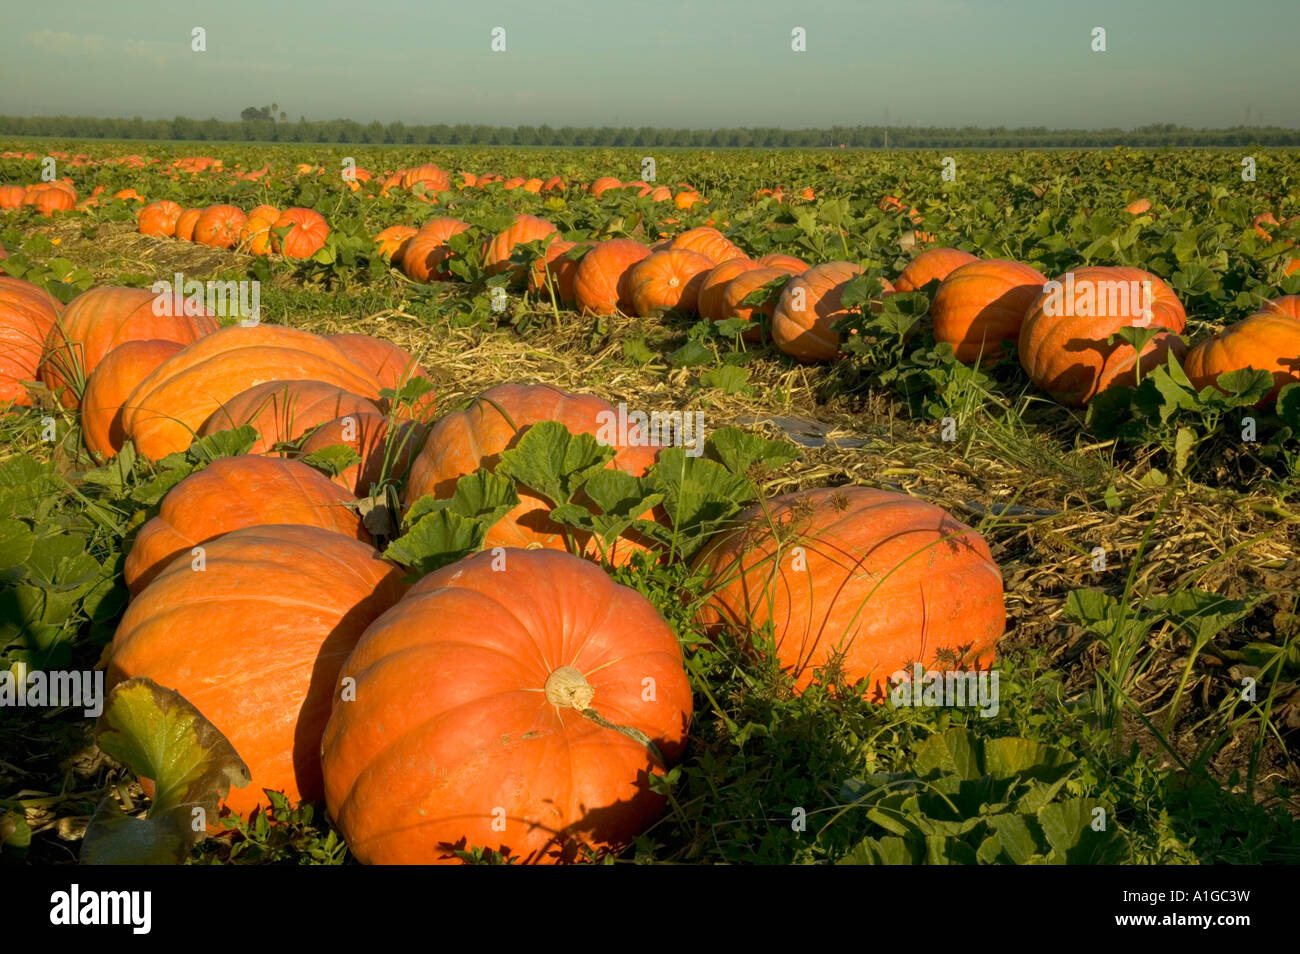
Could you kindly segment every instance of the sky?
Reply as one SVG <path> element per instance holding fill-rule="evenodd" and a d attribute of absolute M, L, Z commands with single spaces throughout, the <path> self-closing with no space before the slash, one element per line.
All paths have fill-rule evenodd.
<path fill-rule="evenodd" d="M 380 122 L 686 127 L 880 125 L 992 126 L 1094 129 L 1165 123 L 1222 128 L 1247 122 L 1300 127 L 1300 80 L 1293 48 L 1300 33 L 1300 0 L 829 0 L 605 0 L 455 0 L 315 0 L 310 4 L 287 0 L 79 0 L 8 4 L 0 25 L 0 114 L 236 118 L 243 107 L 276 102 L 291 120 L 345 118 Z M 195 27 L 206 31 L 206 51 L 191 50 Z M 1106 52 L 1092 51 L 1096 26 L 1105 29 Z M 793 29 L 805 30 L 806 51 L 792 50 Z M 503 28 L 505 51 L 492 50 L 493 29 Z"/>

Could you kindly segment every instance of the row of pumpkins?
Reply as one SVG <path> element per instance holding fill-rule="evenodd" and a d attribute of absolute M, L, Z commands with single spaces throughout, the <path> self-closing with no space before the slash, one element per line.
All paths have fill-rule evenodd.
<path fill-rule="evenodd" d="M 186 209 L 171 200 L 157 200 L 142 207 L 137 214 L 137 230 L 144 235 L 174 238 L 222 249 L 238 248 L 254 255 L 280 254 L 288 258 L 308 258 L 324 247 L 330 231 L 328 223 L 318 211 L 303 207 L 291 207 L 282 211 L 268 204 L 259 205 L 246 213 L 236 205 L 222 204 Z"/>
<path fill-rule="evenodd" d="M 482 551 L 412 583 L 374 548 L 358 502 L 385 473 L 398 481 L 405 503 L 452 494 L 460 477 L 493 464 L 526 427 L 547 420 L 595 437 L 610 403 L 539 384 L 505 383 L 439 418 L 430 391 L 411 406 L 391 407 L 382 392 L 426 371 L 401 347 L 363 334 L 319 335 L 273 325 L 223 327 L 177 300 L 174 317 L 156 315 L 152 291 L 100 286 L 61 306 L 36 285 L 0 276 L 0 401 L 32 401 L 24 382 L 41 381 L 51 399 L 78 410 L 87 448 L 106 459 L 128 440 L 151 460 L 187 448 L 194 436 L 249 424 L 260 436 L 248 455 L 218 459 L 175 485 L 131 542 L 123 571 L 132 599 L 107 652 L 108 684 L 142 676 L 179 691 L 227 736 L 250 770 L 252 784 L 230 792 L 225 804 L 241 814 L 266 803 L 263 788 L 325 803 L 356 857 L 371 864 L 453 862 L 455 849 L 483 845 L 536 862 L 565 861 L 625 845 L 659 816 L 665 804 L 648 784 L 686 749 L 693 699 L 677 636 L 642 594 L 613 582 L 598 563 L 622 564 L 649 544 L 630 530 L 611 545 L 580 536 L 571 555 L 544 499 L 521 486 L 519 505 L 490 529 Z M 802 691 L 829 664 L 879 698 L 892 674 L 916 661 L 934 669 L 990 666 L 1005 623 L 1001 572 L 981 537 L 936 506 L 897 493 L 853 486 L 804 490 L 765 502 L 711 540 L 697 559 L 710 578 L 698 622 L 718 638 L 750 639 L 770 625 L 779 661 Z M 332 479 L 297 458 L 341 443 L 361 460 Z M 609 466 L 643 475 L 659 453 L 630 432 Z"/>
<path fill-rule="evenodd" d="M 1265 304 L 1258 313 L 1188 347 L 1180 336 L 1186 328 L 1186 312 L 1172 289 L 1156 275 L 1131 267 L 1087 266 L 1057 278 L 1062 288 L 1092 289 L 1095 306 L 1085 314 L 1052 307 L 1047 277 L 1027 264 L 1001 259 L 983 259 L 956 248 L 935 248 L 919 253 L 893 282 L 882 278 L 882 295 L 932 288 L 930 312 L 935 340 L 951 344 L 960 362 L 990 362 L 1000 357 L 1004 342 L 1016 345 L 1022 367 L 1033 382 L 1063 404 L 1080 407 L 1111 385 L 1131 385 L 1174 352 L 1197 388 L 1214 385 L 1220 373 L 1251 367 L 1273 373 L 1273 397 L 1285 383 L 1300 380 L 1300 297 L 1288 296 Z M 700 226 L 648 246 L 629 237 L 593 242 L 567 242 L 547 220 L 520 214 L 508 228 L 484 244 L 482 257 L 489 273 L 509 272 L 512 283 L 552 294 L 558 304 L 599 316 L 619 311 L 644 317 L 672 311 L 713 320 L 740 319 L 754 324 L 743 336 L 754 341 L 766 323 L 775 346 L 803 362 L 831 361 L 840 356 L 840 335 L 833 326 L 847 314 L 840 301 L 845 286 L 864 270 L 853 262 L 839 261 L 814 265 L 778 252 L 753 259 L 714 227 Z M 469 222 L 437 217 L 419 228 L 393 225 L 375 236 L 380 251 L 415 282 L 450 280 L 448 238 L 470 228 Z M 1121 328 L 1145 325 L 1159 330 L 1138 356 L 1131 345 L 1107 340 Z M 516 246 L 535 241 L 545 242 L 545 253 L 531 269 L 511 260 Z M 1150 291 L 1150 297 L 1107 294 L 1111 283 Z M 762 305 L 745 304 L 752 294 L 766 287 L 770 292 Z"/>

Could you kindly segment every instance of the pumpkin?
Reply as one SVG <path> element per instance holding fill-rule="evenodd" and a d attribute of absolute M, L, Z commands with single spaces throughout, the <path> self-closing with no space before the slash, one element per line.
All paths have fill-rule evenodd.
<path fill-rule="evenodd" d="M 660 202 L 671 201 L 673 197 L 672 190 L 666 186 L 660 186 L 652 189 L 650 193 L 650 198 L 655 202 Z"/>
<path fill-rule="evenodd" d="M 386 340 L 359 333 L 338 333 L 325 336 L 339 347 L 349 358 L 376 377 L 385 389 L 399 390 L 412 378 L 416 377 L 431 381 L 427 372 L 410 352 Z M 430 415 L 436 408 L 436 395 L 431 389 L 415 402 L 415 411 Z"/>
<path fill-rule="evenodd" d="M 193 241 L 195 228 L 199 219 L 203 213 L 203 209 L 191 208 L 183 211 L 176 221 L 175 237 L 185 241 Z"/>
<path fill-rule="evenodd" d="M 285 210 L 274 223 L 270 232 L 270 243 L 273 251 L 288 258 L 300 259 L 309 258 L 323 248 L 330 230 L 323 216 L 311 209 L 296 207 Z"/>
<path fill-rule="evenodd" d="M 544 192 L 555 191 L 562 191 L 567 187 L 562 176 L 556 175 L 547 179 L 542 185 L 540 191 Z"/>
<path fill-rule="evenodd" d="M 145 523 L 136 535 L 124 562 L 124 577 L 131 595 L 138 595 L 172 560 L 183 556 L 188 563 L 192 548 L 238 529 L 269 524 L 302 525 L 320 528 L 366 543 L 371 541 L 359 515 L 350 506 L 356 498 L 318 471 L 295 460 L 250 455 L 219 458 L 181 481 L 164 496 L 157 515 Z"/>
<path fill-rule="evenodd" d="M 1274 229 L 1278 228 L 1280 224 L 1277 218 L 1270 212 L 1266 212 L 1255 216 L 1251 223 L 1255 233 L 1262 239 L 1271 243 L 1273 239 L 1272 231 L 1264 226 L 1270 226 Z"/>
<path fill-rule="evenodd" d="M 161 363 L 183 348 L 183 344 L 172 341 L 150 339 L 130 341 L 113 348 L 98 365 L 90 376 L 81 401 L 80 411 L 82 434 L 87 448 L 101 459 L 111 458 L 119 452 L 125 440 L 123 421 L 124 406 L 136 386 Z"/>
<path fill-rule="evenodd" d="M 770 267 L 782 268 L 792 274 L 799 274 L 810 268 L 809 264 L 794 256 L 781 253 L 769 253 L 758 259 L 756 263 L 765 268 Z"/>
<path fill-rule="evenodd" d="M 251 772 L 251 784 L 229 792 L 224 805 L 242 815 L 269 803 L 262 789 L 284 792 L 290 803 L 321 799 L 320 742 L 329 714 L 336 677 L 363 630 L 403 594 L 402 572 L 365 543 L 317 526 L 264 525 L 239 528 L 205 544 L 204 571 L 196 573 L 188 559 L 172 560 L 130 604 L 117 629 L 109 651 L 107 684 L 111 687 L 128 678 L 147 677 L 182 694 L 226 736 Z"/>
<path fill-rule="evenodd" d="M 367 412 L 381 413 L 375 402 L 329 383 L 309 380 L 274 380 L 255 385 L 231 397 L 206 420 L 199 430 L 199 436 L 205 436 L 247 425 L 252 426 L 260 436 L 250 449 L 249 454 L 271 454 L 278 443 L 294 441 L 325 422 L 346 414 Z"/>
<path fill-rule="evenodd" d="M 114 348 L 129 341 L 144 340 L 166 340 L 188 345 L 217 330 L 219 322 L 195 302 L 173 291 L 169 298 L 151 290 L 97 285 L 73 299 L 48 334 L 40 372 L 41 379 L 59 399 L 64 407 L 77 408 L 88 380 L 101 360 Z M 157 310 L 172 313 L 158 315 Z"/>
<path fill-rule="evenodd" d="M 744 272 L 761 266 L 745 256 L 728 260 L 716 265 L 703 279 L 698 292 L 698 311 L 701 318 L 717 321 L 722 319 L 722 300 L 728 283 Z"/>
<path fill-rule="evenodd" d="M 401 181 L 402 188 L 421 194 L 432 194 L 450 190 L 451 186 L 450 174 L 433 164 L 424 164 L 404 172 Z"/>
<path fill-rule="evenodd" d="M 176 229 L 176 223 L 183 211 L 180 205 L 170 200 L 159 200 L 144 206 L 137 214 L 138 229 L 141 234 L 167 237 L 174 236 Z"/>
<path fill-rule="evenodd" d="M 643 317 L 667 310 L 689 313 L 696 311 L 700 286 L 705 277 L 714 267 L 714 263 L 704 255 L 683 249 L 670 249 L 652 254 L 634 266 L 629 274 L 628 280 L 634 312 Z"/>
<path fill-rule="evenodd" d="M 232 248 L 238 243 L 240 231 L 248 218 L 241 209 L 231 205 L 213 205 L 204 209 L 195 224 L 193 238 L 195 242 L 211 247 L 227 249 Z"/>
<path fill-rule="evenodd" d="M 571 303 L 572 287 L 572 279 L 579 263 L 574 259 L 562 256 L 580 246 L 589 247 L 590 243 L 576 243 L 555 238 L 547 246 L 543 257 L 536 261 L 528 276 L 528 288 L 530 292 L 537 293 L 547 292 L 548 279 L 558 302 L 566 305 Z M 565 294 L 566 278 L 570 299 L 566 301 Z"/>
<path fill-rule="evenodd" d="M 1300 321 L 1300 295 L 1289 295 L 1266 301 L 1259 309 L 1260 313 L 1285 315 Z"/>
<path fill-rule="evenodd" d="M 651 791 L 649 779 L 683 754 L 693 700 L 675 635 L 647 599 L 583 561 L 563 553 L 510 549 L 499 558 L 482 552 L 426 576 L 365 632 L 339 677 L 355 680 L 355 701 L 336 701 L 321 744 L 327 806 L 357 859 L 366 864 L 455 863 L 454 849 L 478 845 L 518 856 L 528 864 L 576 861 L 584 847 L 597 854 L 625 846 L 662 812 L 665 800 Z"/>
<path fill-rule="evenodd" d="M 650 255 L 652 250 L 636 240 L 620 238 L 597 243 L 580 261 L 574 277 L 574 298 L 580 312 L 601 315 L 611 314 L 617 311 L 631 313 L 633 306 L 629 284 L 626 280 L 633 266 Z"/>
<path fill-rule="evenodd" d="M 674 196 L 674 206 L 680 210 L 687 210 L 694 206 L 700 199 L 698 192 L 691 190 L 686 190 L 678 193 Z"/>
<path fill-rule="evenodd" d="M 271 250 L 271 231 L 280 215 L 278 210 L 270 206 L 260 206 L 250 212 L 240 231 L 240 247 L 255 255 L 268 255 Z"/>
<path fill-rule="evenodd" d="M 1046 277 L 1030 266 L 1009 260 L 990 259 L 973 261 L 955 268 L 940 284 L 930 305 L 935 341 L 951 343 L 958 360 L 964 363 L 996 361 L 1002 355 L 1001 342 L 1016 342 L 1026 310 L 1035 299 L 1046 282 Z"/>
<path fill-rule="evenodd" d="M 734 244 L 715 228 L 702 226 L 688 230 L 675 237 L 670 244 L 670 248 L 685 249 L 699 253 L 710 259 L 714 265 L 736 258 L 747 258 L 746 253 Z"/>
<path fill-rule="evenodd" d="M 1135 215 L 1139 215 L 1148 212 L 1152 206 L 1150 200 L 1144 198 L 1140 198 L 1132 201 L 1126 205 L 1125 210 L 1128 214 Z"/>
<path fill-rule="evenodd" d="M 1289 383 L 1300 381 L 1300 320 L 1285 314 L 1264 312 L 1253 315 L 1194 345 L 1187 352 L 1183 362 L 1184 371 L 1197 390 L 1216 385 L 1219 374 L 1248 368 L 1268 371 L 1272 374 L 1274 385 L 1260 406 L 1273 402 L 1282 387 Z"/>
<path fill-rule="evenodd" d="M 438 218 L 430 221 L 423 226 L 400 247 L 401 268 L 408 278 L 418 282 L 449 281 L 452 275 L 445 264 L 453 254 L 447 243 L 449 238 L 470 228 L 468 223 L 452 218 Z"/>
<path fill-rule="evenodd" d="M 898 292 L 911 292 L 919 290 L 933 280 L 944 281 L 955 269 L 978 260 L 976 256 L 961 250 L 950 248 L 935 248 L 921 252 L 902 271 L 893 284 Z"/>
<path fill-rule="evenodd" d="M 398 254 L 407 240 L 416 234 L 418 230 L 413 226 L 397 225 L 383 229 L 373 237 L 377 247 L 376 251 L 379 256 L 390 261 L 394 267 L 400 267 L 402 257 Z"/>
<path fill-rule="evenodd" d="M 878 702 L 893 674 L 919 662 L 927 669 L 984 668 L 994 661 L 995 645 L 1005 628 L 1002 576 L 981 536 L 938 507 L 906 495 L 865 487 L 811 489 L 782 496 L 744 512 L 733 529 L 725 530 L 707 544 L 695 561 L 709 576 L 704 590 L 711 593 L 698 618 L 715 635 L 727 630 L 749 645 L 770 625 L 778 664 L 801 690 L 813 683 L 817 668 L 838 668 L 847 684 L 869 679 L 869 695 Z"/>
<path fill-rule="evenodd" d="M 1081 407 L 1110 385 L 1134 385 L 1137 375 L 1165 362 L 1169 351 L 1180 356 L 1186 349 L 1177 335 L 1184 330 L 1186 319 L 1183 307 L 1171 289 L 1156 276 L 1136 268 L 1091 266 L 1078 269 L 1047 285 L 1027 310 L 1020 332 L 1018 346 L 1020 363 L 1032 381 L 1063 404 Z M 1148 343 L 1139 357 L 1126 342 L 1105 343 L 1119 328 L 1144 326 L 1166 329 Z M 1150 281 L 1151 299 L 1148 303 L 1141 283 Z M 1143 313 L 1149 304 L 1150 318 Z"/>
<path fill-rule="evenodd" d="M 621 189 L 623 184 L 620 180 L 614 177 L 605 176 L 600 177 L 593 181 L 590 187 L 590 191 L 592 195 L 599 198 L 605 191 Z"/>
<path fill-rule="evenodd" d="M 19 185 L 0 185 L 0 209 L 7 210 L 18 209 L 23 205 L 27 189 Z"/>
<path fill-rule="evenodd" d="M 306 456 L 336 445 L 348 446 L 360 457 L 360 461 L 346 468 L 332 480 L 359 496 L 369 496 L 372 487 L 386 477 L 390 480 L 399 483 L 405 479 L 416 455 L 423 445 L 427 431 L 426 426 L 418 421 L 397 421 L 395 429 L 390 427 L 390 418 L 380 414 L 361 412 L 342 416 L 319 426 L 300 444 L 298 456 Z"/>
<path fill-rule="evenodd" d="M 62 312 L 62 305 L 41 287 L 23 280 L 0 274 L 0 406 L 13 403 L 19 406 L 29 406 L 32 400 L 24 381 L 35 382 L 47 339 Z"/>
<path fill-rule="evenodd" d="M 280 326 L 229 326 L 195 342 L 167 360 L 144 379 L 132 394 L 123 418 L 123 428 L 138 452 L 153 460 L 188 448 L 199 428 L 226 402 L 246 389 L 268 381 L 311 380 L 324 382 L 373 401 L 378 399 L 382 383 L 372 374 L 354 362 L 336 345 L 324 337 Z"/>
<path fill-rule="evenodd" d="M 839 333 L 832 328 L 848 311 L 841 307 L 840 300 L 845 285 L 863 271 L 859 266 L 846 262 L 833 262 L 815 266 L 792 278 L 785 286 L 772 316 L 772 338 L 780 350 L 803 362 L 833 360 L 839 353 Z M 891 283 L 882 279 L 883 293 L 893 292 Z"/>
<path fill-rule="evenodd" d="M 642 439 L 634 424 L 629 425 L 626 445 L 603 429 L 603 424 L 616 422 L 616 409 L 596 396 L 570 393 L 550 386 L 507 383 L 491 388 L 474 400 L 466 410 L 451 412 L 436 423 L 412 467 L 403 498 L 409 505 L 429 493 L 440 499 L 453 496 L 458 479 L 481 468 L 494 469 L 501 453 L 514 446 L 532 424 L 556 420 L 574 434 L 591 434 L 617 450 L 608 467 L 641 477 L 653 462 L 659 448 L 638 442 Z M 547 518 L 552 505 L 526 488 L 517 488 L 520 503 L 486 533 L 485 546 L 510 546 L 567 549 L 561 528 Z M 638 545 L 630 536 L 616 539 L 608 555 L 614 563 L 625 563 Z M 588 555 L 602 555 L 603 541 L 573 534 Z"/>
<path fill-rule="evenodd" d="M 73 209 L 76 204 L 75 195 L 71 194 L 66 190 L 54 188 L 44 189 L 34 193 L 30 187 L 24 200 L 33 199 L 32 203 L 40 214 L 46 217 L 51 217 L 55 211 L 65 211 Z"/>
<path fill-rule="evenodd" d="M 526 266 L 514 264 L 510 261 L 512 253 L 517 246 L 536 241 L 544 242 L 554 235 L 559 236 L 555 226 L 541 218 L 522 214 L 517 216 L 507 228 L 488 242 L 484 247 L 483 262 L 488 275 L 509 271 L 512 282 L 522 283 L 526 275 Z"/>
<path fill-rule="evenodd" d="M 765 285 L 778 279 L 792 277 L 785 269 L 774 267 L 765 267 L 746 271 L 727 284 L 724 291 L 721 308 L 722 320 L 737 318 L 754 323 L 754 327 L 744 330 L 742 337 L 749 342 L 761 338 L 761 327 L 755 320 L 755 314 L 771 319 L 779 295 L 774 296 L 761 306 L 748 306 L 743 303 L 745 298 Z"/>

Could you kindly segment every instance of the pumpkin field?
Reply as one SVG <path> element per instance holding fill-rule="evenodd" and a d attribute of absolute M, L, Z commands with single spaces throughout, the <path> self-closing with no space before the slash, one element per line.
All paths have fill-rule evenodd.
<path fill-rule="evenodd" d="M 132 142 L 0 139 L 0 859 L 31 864 L 1300 864 L 1300 155 L 1286 148 L 992 151 L 570 148 Z"/>

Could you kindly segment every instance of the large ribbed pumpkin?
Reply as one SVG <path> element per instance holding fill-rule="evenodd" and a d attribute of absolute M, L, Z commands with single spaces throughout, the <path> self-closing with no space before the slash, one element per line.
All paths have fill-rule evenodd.
<path fill-rule="evenodd" d="M 299 456 L 306 456 L 333 446 L 347 446 L 357 454 L 360 460 L 333 478 L 334 482 L 360 496 L 370 495 L 372 485 L 386 477 L 400 484 L 406 477 L 414 459 L 422 447 L 427 434 L 426 424 L 415 421 L 398 421 L 394 430 L 388 416 L 365 412 L 345 415 L 323 424 L 312 432 L 300 445 Z M 394 435 L 389 440 L 390 428 Z"/>
<path fill-rule="evenodd" d="M 173 291 L 170 296 L 145 289 L 97 285 L 73 299 L 48 334 L 40 373 L 42 381 L 56 394 L 65 407 L 77 407 L 87 381 L 101 360 L 114 348 L 129 341 L 146 340 L 166 340 L 188 345 L 217 330 L 220 323 L 201 307 Z M 159 315 L 158 310 L 171 313 Z"/>
<path fill-rule="evenodd" d="M 850 262 L 832 262 L 812 267 L 791 279 L 786 285 L 772 316 L 772 338 L 780 350 L 803 362 L 830 361 L 839 355 L 839 333 L 832 327 L 848 312 L 839 304 L 845 285 L 863 270 Z M 890 283 L 882 279 L 884 293 L 893 291 Z"/>
<path fill-rule="evenodd" d="M 1300 320 L 1300 295 L 1289 295 L 1266 301 L 1259 309 L 1259 313 L 1272 314 L 1277 314 L 1290 317 L 1296 320 Z"/>
<path fill-rule="evenodd" d="M 735 258 L 721 263 L 713 267 L 702 280 L 698 296 L 698 312 L 701 318 L 717 321 L 723 319 L 722 301 L 726 288 L 731 281 L 744 272 L 759 268 L 760 264 L 747 258 Z"/>
<path fill-rule="evenodd" d="M 650 248 L 634 240 L 621 238 L 604 241 L 593 247 L 581 260 L 574 277 L 574 297 L 580 311 L 598 315 L 611 314 L 618 310 L 630 315 L 633 307 L 627 278 L 632 267 L 650 255 Z"/>
<path fill-rule="evenodd" d="M 458 478 L 482 468 L 493 469 L 504 451 L 514 446 L 532 424 L 556 420 L 572 432 L 599 436 L 605 419 L 616 410 L 596 396 L 570 393 L 547 385 L 498 384 L 481 395 L 465 410 L 449 413 L 436 424 L 412 468 L 404 497 L 409 504 L 430 493 L 441 499 L 453 496 Z M 488 531 L 485 546 L 539 546 L 562 550 L 566 548 L 560 528 L 547 517 L 552 504 L 519 487 L 520 504 Z M 615 445 L 617 453 L 608 466 L 641 477 L 653 462 L 658 448 L 635 443 L 639 439 L 629 424 L 628 445 Z M 614 542 L 610 556 L 615 563 L 627 562 L 637 544 L 621 537 Z M 586 554 L 600 554 L 603 543 L 577 535 Z"/>
<path fill-rule="evenodd" d="M 175 237 L 185 241 L 193 241 L 197 223 L 204 211 L 198 208 L 191 208 L 184 210 L 178 218 L 175 229 Z"/>
<path fill-rule="evenodd" d="M 584 248 L 590 248 L 593 242 L 572 242 L 555 239 L 547 247 L 544 259 L 537 262 L 529 276 L 528 289 L 535 293 L 547 294 L 548 281 L 560 304 L 570 308 L 574 303 L 574 282 Z"/>
<path fill-rule="evenodd" d="M 1061 403 L 1080 407 L 1111 385 L 1131 385 L 1136 381 L 1138 359 L 1131 346 L 1123 342 L 1107 345 L 1107 338 L 1123 327 L 1155 327 L 1167 330 L 1148 342 L 1139 360 L 1142 374 L 1165 361 L 1170 351 L 1180 356 L 1185 349 L 1177 335 L 1185 329 L 1185 311 L 1173 291 L 1156 276 L 1136 268 L 1091 266 L 1075 270 L 1045 287 L 1026 312 L 1018 340 L 1019 361 L 1032 381 Z M 1141 290 L 1143 281 L 1150 281 L 1151 299 L 1148 303 Z"/>
<path fill-rule="evenodd" d="M 124 408 L 131 394 L 141 381 L 166 360 L 185 346 L 177 342 L 158 340 L 129 341 L 113 349 L 99 364 L 89 379 L 81 402 L 80 413 L 83 438 L 88 449 L 101 458 L 111 458 L 119 452 L 126 438 L 123 426 Z"/>
<path fill-rule="evenodd" d="M 786 269 L 778 267 L 762 267 L 746 271 L 732 280 L 726 285 L 720 308 L 721 319 L 739 318 L 753 323 L 753 327 L 746 330 L 741 337 L 751 342 L 760 338 L 762 329 L 755 319 L 756 315 L 770 320 L 780 295 L 775 295 L 762 306 L 744 305 L 744 299 L 765 285 L 778 279 L 791 277 L 791 273 Z"/>
<path fill-rule="evenodd" d="M 713 270 L 714 264 L 710 259 L 698 253 L 684 249 L 669 249 L 652 254 L 634 266 L 628 277 L 628 282 L 634 311 L 639 316 L 645 317 L 668 310 L 688 314 L 697 311 L 700 288 L 705 276 Z"/>
<path fill-rule="evenodd" d="M 152 460 L 188 448 L 199 428 L 226 402 L 244 390 L 267 381 L 312 380 L 328 383 L 371 400 L 378 399 L 382 383 L 372 374 L 351 360 L 336 344 L 321 336 L 274 325 L 226 327 L 192 344 L 163 363 L 137 387 L 123 416 L 124 430 L 139 452 Z"/>
<path fill-rule="evenodd" d="M 401 186 L 405 189 L 431 195 L 440 192 L 449 190 L 451 186 L 450 174 L 434 164 L 424 164 L 405 171 L 401 178 Z"/>
<path fill-rule="evenodd" d="M 205 436 L 247 425 L 253 427 L 259 436 L 249 451 L 250 454 L 270 454 L 278 443 L 293 441 L 326 422 L 346 414 L 381 412 L 375 402 L 330 383 L 310 380 L 275 380 L 256 385 L 238 393 L 223 403 L 202 425 L 198 435 Z"/>
<path fill-rule="evenodd" d="M 375 235 L 376 253 L 382 258 L 389 260 L 394 267 L 401 267 L 401 257 L 399 253 L 403 248 L 406 242 L 419 231 L 416 227 L 404 225 L 396 225 L 385 228 Z"/>
<path fill-rule="evenodd" d="M 16 278 L 0 275 L 0 406 L 12 402 L 21 406 L 30 406 L 31 398 L 22 381 L 35 382 L 47 339 L 62 310 L 60 303 L 39 286 Z"/>
<path fill-rule="evenodd" d="M 212 247 L 227 249 L 232 248 L 238 243 L 240 232 L 247 220 L 246 214 L 240 209 L 232 205 L 221 204 L 206 207 L 195 222 L 192 241 Z"/>
<path fill-rule="evenodd" d="M 110 648 L 107 683 L 110 687 L 130 677 L 147 677 L 182 694 L 227 737 L 250 771 L 252 784 L 229 792 L 224 804 L 241 815 L 269 802 L 262 789 L 283 791 L 291 803 L 323 797 L 319 750 L 339 672 L 363 630 L 401 597 L 403 573 L 367 544 L 332 531 L 311 526 L 265 525 L 235 530 L 204 545 L 204 570 L 197 572 L 191 559 L 173 560 L 133 601 L 119 625 Z"/>
<path fill-rule="evenodd" d="M 509 271 L 513 282 L 522 283 L 527 273 L 527 266 L 512 264 L 510 260 L 512 253 L 517 246 L 536 241 L 546 241 L 553 235 L 559 235 L 555 226 L 546 220 L 534 216 L 521 214 L 517 216 L 507 228 L 486 243 L 483 255 L 483 263 L 489 275 Z"/>
<path fill-rule="evenodd" d="M 836 660 L 847 683 L 869 678 L 871 696 L 878 700 L 892 674 L 916 662 L 930 669 L 987 668 L 1005 627 L 1002 576 L 985 542 L 977 533 L 936 506 L 905 495 L 871 488 L 851 486 L 808 490 L 782 496 L 742 514 L 735 529 L 723 532 L 707 545 L 695 562 L 710 573 L 705 592 L 712 592 L 699 617 L 711 631 L 725 630 L 747 642 L 771 626 L 778 662 L 801 690 L 812 683 L 816 669 Z"/>
<path fill-rule="evenodd" d="M 445 264 L 453 254 L 446 241 L 452 236 L 470 229 L 470 224 L 454 218 L 436 218 L 425 224 L 401 246 L 400 253 L 401 268 L 408 278 L 418 282 L 447 281 L 453 277 Z"/>
<path fill-rule="evenodd" d="M 171 200 L 159 200 L 144 206 L 137 214 L 138 230 L 141 234 L 166 237 L 174 236 L 177 222 L 183 211 L 183 207 Z"/>
<path fill-rule="evenodd" d="M 774 267 L 783 269 L 792 274 L 800 274 L 806 271 L 811 265 L 798 257 L 782 253 L 769 253 L 758 259 L 757 263 L 763 267 Z"/>
<path fill-rule="evenodd" d="M 584 846 L 597 854 L 623 847 L 661 814 L 665 800 L 651 791 L 648 780 L 682 755 L 692 714 L 692 697 L 675 634 L 642 595 L 611 580 L 602 570 L 564 553 L 509 549 L 500 554 L 480 553 L 435 572 L 415 584 L 400 602 L 367 628 L 339 678 L 355 680 L 355 696 L 336 700 L 321 746 L 327 806 L 357 859 L 368 864 L 458 863 L 453 851 L 477 846 L 513 855 L 530 864 L 577 861 Z"/>
<path fill-rule="evenodd" d="M 1200 389 L 1217 384 L 1219 374 L 1244 369 L 1264 370 L 1272 374 L 1274 386 L 1261 403 L 1266 404 L 1274 400 L 1283 386 L 1293 382 L 1300 382 L 1300 320 L 1283 314 L 1265 312 L 1253 315 L 1196 344 L 1188 350 L 1183 362 L 1184 370 L 1194 386 Z"/>
<path fill-rule="evenodd" d="M 710 259 L 715 266 L 731 259 L 748 257 L 745 252 L 729 240 L 717 229 L 706 226 L 701 226 L 682 233 L 672 239 L 669 248 L 686 249 L 701 254 Z"/>
<path fill-rule="evenodd" d="M 271 250 L 288 258 L 301 259 L 309 258 L 324 247 L 330 231 L 328 224 L 320 213 L 312 209 L 300 207 L 291 207 L 282 212 L 271 227 L 269 238 Z"/>
<path fill-rule="evenodd" d="M 1046 277 L 1030 266 L 1009 260 L 990 259 L 972 261 L 951 271 L 939 287 L 930 306 L 935 341 L 951 344 L 958 360 L 966 363 L 995 361 L 1002 356 L 1002 342 L 1016 342 L 1026 311 L 1046 283 Z"/>
<path fill-rule="evenodd" d="M 124 578 L 132 594 L 138 594 L 172 560 L 182 555 L 189 559 L 193 548 L 240 528 L 269 524 L 290 524 L 318 527 L 367 543 L 371 540 L 358 514 L 348 507 L 356 498 L 318 471 L 300 462 L 275 457 L 245 456 L 220 458 L 181 481 L 165 495 L 157 515 L 145 523 L 137 534 L 124 562 Z"/>
<path fill-rule="evenodd" d="M 901 293 L 917 291 L 933 280 L 943 281 L 956 269 L 977 260 L 976 256 L 961 250 L 950 248 L 935 248 L 921 252 L 904 268 L 894 283 L 896 290 Z"/>
<path fill-rule="evenodd" d="M 359 333 L 338 333 L 324 336 L 334 343 L 352 360 L 366 370 L 375 375 L 385 389 L 399 390 L 413 378 L 421 378 L 432 382 L 427 372 L 410 352 L 384 339 Z M 429 390 L 415 404 L 412 413 L 421 418 L 428 416 L 436 410 L 437 401 L 435 391 Z"/>

